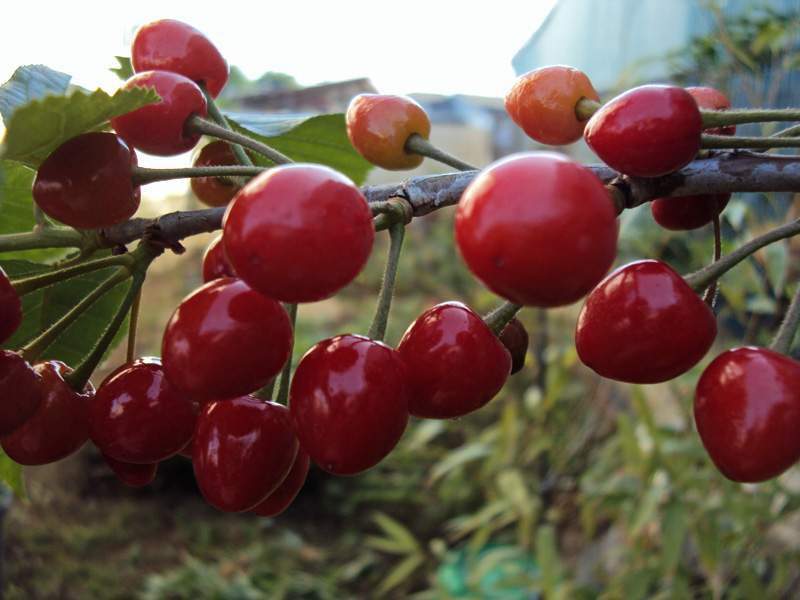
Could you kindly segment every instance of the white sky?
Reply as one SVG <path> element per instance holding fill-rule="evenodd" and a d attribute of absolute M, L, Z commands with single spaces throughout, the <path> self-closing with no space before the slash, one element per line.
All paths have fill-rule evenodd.
<path fill-rule="evenodd" d="M 47 1 L 38 5 L 24 0 L 5 2 L 0 33 L 0 83 L 7 81 L 19 65 L 40 63 L 73 76 L 72 82 L 92 90 L 100 87 L 112 93 L 121 83 L 108 69 L 116 66 L 115 55 L 129 55 L 129 40 L 138 25 L 162 18 L 183 20 L 209 36 L 231 65 L 236 65 L 251 79 L 269 71 L 289 73 L 303 85 L 368 76 L 380 93 L 406 94 L 417 92 L 449 94 L 459 93 L 503 97 L 514 80 L 510 59 L 535 30 L 556 0 L 512 0 L 468 1 L 406 0 L 386 3 L 379 0 L 290 0 L 286 2 L 227 2 L 171 0 L 135 0 L 131 2 L 87 0 L 75 3 Z M 212 13 L 215 3 L 221 10 Z"/>

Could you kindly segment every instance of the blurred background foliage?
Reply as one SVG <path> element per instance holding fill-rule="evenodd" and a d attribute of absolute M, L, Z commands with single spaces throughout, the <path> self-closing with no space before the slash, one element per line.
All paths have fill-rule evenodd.
<path fill-rule="evenodd" d="M 484 410 L 454 421 L 412 421 L 398 448 L 380 466 L 353 478 L 337 478 L 312 467 L 305 487 L 292 507 L 275 519 L 219 513 L 204 502 L 193 483 L 190 461 L 179 457 L 164 462 L 154 484 L 139 490 L 126 489 L 108 471 L 92 448 L 58 465 L 28 470 L 30 505 L 14 504 L 6 521 L 4 566 L 5 599 L 274 600 L 394 599 L 437 600 L 790 599 L 800 597 L 800 472 L 796 467 L 772 482 L 744 486 L 724 480 L 709 460 L 692 426 L 693 387 L 703 367 L 720 351 L 740 344 L 768 344 L 797 283 L 798 245 L 790 241 L 773 245 L 739 266 L 721 281 L 717 305 L 721 328 L 716 348 L 695 370 L 665 385 L 631 386 L 603 380 L 579 363 L 572 341 L 578 306 L 549 311 L 525 310 L 520 315 L 531 336 L 527 365 Z M 499 302 L 466 271 L 452 242 L 452 211 L 446 210 L 413 222 L 407 233 L 387 341 L 394 345 L 417 314 L 440 301 L 458 299 L 485 313 Z M 766 61 L 780 69 L 794 69 L 800 20 L 797 13 L 776 14 L 766 9 L 729 20 L 719 12 L 720 26 L 713 34 L 693 41 L 676 70 L 676 82 L 714 81 L 721 89 L 735 72 L 758 78 Z M 332 300 L 300 308 L 295 361 L 318 340 L 339 333 L 368 330 L 388 243 L 382 233 L 372 260 L 360 278 Z M 710 229 L 678 234 L 657 228 L 646 205 L 621 216 L 620 264 L 642 258 L 660 258 L 686 274 L 708 263 L 714 246 Z M 165 259 L 148 280 L 142 317 L 141 353 L 157 353 L 162 326 L 181 297 L 200 283 L 199 260 L 211 236 L 193 240 L 185 257 Z M 734 196 L 722 219 L 723 253 L 797 215 L 792 197 L 784 195 Z M 176 286 L 175 268 L 190 274 Z"/>

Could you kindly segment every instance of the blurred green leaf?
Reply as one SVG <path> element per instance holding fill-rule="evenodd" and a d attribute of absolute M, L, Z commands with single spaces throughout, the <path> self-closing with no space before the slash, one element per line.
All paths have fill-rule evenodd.
<path fill-rule="evenodd" d="M 110 71 L 118 76 L 120 80 L 125 81 L 134 75 L 134 71 L 130 57 L 114 56 L 119 66 L 114 68 L 110 68 L 109 71 Z"/>
<path fill-rule="evenodd" d="M 384 537 L 369 536 L 365 542 L 374 549 L 395 554 L 411 554 L 421 551 L 420 545 L 411 531 L 401 523 L 394 519 L 383 513 L 377 513 L 372 517 L 376 524 L 380 527 L 384 534 Z"/>
<path fill-rule="evenodd" d="M 20 499 L 27 502 L 28 498 L 26 492 L 23 474 L 23 466 L 15 462 L 11 459 L 0 449 L 0 479 L 8 485 Z"/>
<path fill-rule="evenodd" d="M 375 591 L 376 597 L 382 597 L 390 591 L 408 580 L 411 576 L 419 567 L 423 565 L 425 558 L 425 554 L 414 554 L 407 557 L 394 567 L 389 572 L 381 581 L 378 587 Z"/>

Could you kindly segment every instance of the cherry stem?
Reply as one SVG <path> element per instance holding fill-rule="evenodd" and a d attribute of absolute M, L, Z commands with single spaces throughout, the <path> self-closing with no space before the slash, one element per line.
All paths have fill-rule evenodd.
<path fill-rule="evenodd" d="M 581 122 L 586 121 L 592 117 L 594 113 L 598 111 L 602 105 L 600 103 L 585 97 L 581 97 L 575 105 L 575 114 L 577 119 Z"/>
<path fill-rule="evenodd" d="M 701 110 L 702 122 L 702 130 L 740 124 L 769 122 L 782 121 L 800 121 L 800 109 L 735 109 L 731 110 Z"/>
<path fill-rule="evenodd" d="M 128 254 L 123 254 L 90 261 L 38 275 L 29 277 L 12 282 L 12 286 L 18 295 L 22 296 L 29 293 L 84 274 L 115 266 L 125 266 L 132 267 L 136 260 Z"/>
<path fill-rule="evenodd" d="M 141 304 L 142 293 L 142 289 L 140 288 L 132 304 L 130 314 L 128 335 L 126 353 L 126 362 L 130 362 L 133 361 L 136 355 L 136 346 L 139 316 L 139 312 Z"/>
<path fill-rule="evenodd" d="M 778 331 L 770 346 L 771 349 L 782 354 L 788 355 L 792 347 L 793 340 L 800 325 L 800 286 L 789 307 Z"/>
<path fill-rule="evenodd" d="M 184 131 L 190 135 L 198 134 L 205 135 L 227 141 L 232 144 L 236 144 L 242 146 L 262 155 L 277 164 L 288 164 L 294 161 L 274 149 L 253 139 L 216 124 L 203 118 L 195 113 L 188 118 L 184 127 Z"/>
<path fill-rule="evenodd" d="M 0 236 L 0 253 L 7 252 L 51 248 L 82 248 L 85 244 L 85 237 L 78 231 L 72 228 L 51 226 L 43 228 L 37 228 L 33 231 L 21 233 L 9 234 Z"/>
<path fill-rule="evenodd" d="M 760 249 L 774 242 L 800 234 L 800 218 L 776 228 L 748 242 L 714 263 L 696 272 L 685 277 L 686 282 L 698 293 L 720 277 L 733 267 Z"/>
<path fill-rule="evenodd" d="M 110 323 L 92 350 L 79 366 L 64 376 L 64 380 L 75 390 L 82 390 L 103 358 L 123 324 L 125 319 L 138 297 L 146 277 L 146 273 L 149 266 L 156 257 L 163 253 L 162 249 L 143 241 L 131 254 L 136 256 L 136 262 L 133 267 L 124 269 L 126 279 L 132 276 L 132 280 L 127 292 Z"/>
<path fill-rule="evenodd" d="M 130 270 L 125 267 L 120 267 L 109 277 L 57 321 L 22 349 L 18 352 L 30 363 L 36 362 L 48 347 L 93 304 L 108 292 L 130 277 Z"/>
<path fill-rule="evenodd" d="M 276 402 L 284 405 L 288 407 L 290 380 L 291 380 L 292 360 L 292 354 L 290 351 L 289 357 L 281 373 Z M 293 331 L 294 331 L 296 323 L 298 305 L 295 303 L 284 305 L 289 316 Z"/>
<path fill-rule="evenodd" d="M 207 114 L 222 127 L 229 131 L 233 130 L 208 90 L 204 82 L 200 81 L 199 85 L 206 98 L 207 104 Z M 231 149 L 240 165 L 249 166 L 253 166 L 253 163 L 240 144 L 230 143 Z"/>
<path fill-rule="evenodd" d="M 793 137 L 739 137 L 719 135 L 713 135 L 703 134 L 701 141 L 701 148 L 710 149 L 766 149 L 786 147 L 800 147 L 800 139 Z"/>
<path fill-rule="evenodd" d="M 507 301 L 483 318 L 484 321 L 495 336 L 499 336 L 502 331 L 523 307 Z"/>
<path fill-rule="evenodd" d="M 132 182 L 134 187 L 160 181 L 189 178 L 210 177 L 254 177 L 265 171 L 268 167 L 254 166 L 228 165 L 224 166 L 192 167 L 165 169 L 155 169 L 136 166 L 132 166 Z"/>
<path fill-rule="evenodd" d="M 370 208 L 375 219 L 374 220 L 375 232 L 389 229 L 397 219 L 402 218 L 406 225 L 410 223 L 413 218 L 413 210 L 410 204 L 403 198 L 399 196 L 393 196 L 386 201 L 370 203 Z"/>
<path fill-rule="evenodd" d="M 390 247 L 380 291 L 377 309 L 367 336 L 376 341 L 384 341 L 394 290 L 399 261 L 405 230 L 407 212 L 405 206 L 405 201 L 399 198 L 393 198 L 388 201 L 391 205 L 391 213 L 395 220 L 389 227 Z"/>
<path fill-rule="evenodd" d="M 712 220 L 714 235 L 714 251 L 712 264 L 719 261 L 721 257 L 721 232 L 719 215 L 715 214 Z M 717 282 L 716 280 L 710 284 L 704 295 L 703 299 L 713 310 L 714 301 L 716 297 L 717 287 Z"/>
<path fill-rule="evenodd" d="M 407 139 L 405 143 L 404 148 L 407 153 L 420 155 L 437 161 L 461 171 L 466 171 L 477 170 L 477 167 L 465 162 L 450 154 L 443 151 L 418 134 L 412 133 Z"/>

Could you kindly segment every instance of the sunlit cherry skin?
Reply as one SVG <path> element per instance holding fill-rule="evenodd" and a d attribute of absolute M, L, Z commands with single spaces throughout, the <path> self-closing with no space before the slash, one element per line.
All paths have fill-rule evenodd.
<path fill-rule="evenodd" d="M 131 45 L 131 61 L 135 72 L 156 70 L 176 72 L 195 82 L 203 81 L 212 97 L 216 98 L 228 80 L 229 72 L 228 63 L 214 44 L 202 33 L 193 27 L 180 21 L 169 19 L 162 19 L 145 24 L 135 32 Z"/>
<path fill-rule="evenodd" d="M 552 145 L 567 145 L 582 138 L 586 122 L 578 120 L 575 109 L 576 105 L 581 98 L 586 98 L 599 103 L 599 96 L 586 75 L 582 72 L 571 67 L 558 65 L 539 68 L 522 75 L 517 79 L 505 97 L 505 107 L 510 117 L 531 138 L 543 144 Z"/>
<path fill-rule="evenodd" d="M 511 355 L 480 317 L 468 307 L 458 302 L 447 302 L 435 306 L 424 313 L 411 324 L 398 345 L 397 350 L 407 369 L 409 390 L 409 413 L 416 417 L 442 419 L 460 417 L 475 411 L 493 399 L 503 386 L 509 375 L 511 367 Z"/>
<path fill-rule="evenodd" d="M 431 127 L 430 119 L 424 109 L 414 100 L 406 96 L 375 94 L 361 94 L 352 99 L 346 113 L 346 129 L 352 145 L 360 155 L 372 164 L 388 170 L 408 170 L 418 166 L 425 160 L 423 156 L 407 152 L 404 147 L 409 136 L 415 133 L 425 139 L 429 139 Z"/>
<path fill-rule="evenodd" d="M 720 214 L 727 205 L 731 197 L 731 193 L 721 193 L 656 199 L 650 202 L 651 212 L 656 222 L 662 227 L 669 230 L 680 231 L 696 229 L 712 222 L 715 217 Z M 730 109 L 730 103 L 725 96 L 713 88 L 705 87 L 691 87 L 686 89 L 695 99 L 701 110 L 725 110 Z M 736 130 L 735 126 L 707 129 L 705 133 L 720 135 L 733 135 Z"/>
<path fill-rule="evenodd" d="M 189 443 L 193 435 L 198 413 L 197 405 L 187 396 L 177 391 L 164 376 L 160 358 L 140 358 L 123 365 L 110 374 L 97 389 L 89 411 L 89 437 L 103 453 L 126 463 L 155 463 L 170 457 L 177 453 Z"/>
<path fill-rule="evenodd" d="M 190 181 L 191 189 L 200 201 L 209 206 L 214 207 L 227 206 L 242 187 L 227 179 L 214 177 L 193 177 Z M 193 167 L 233 166 L 239 164 L 229 144 L 221 140 L 217 140 L 204 145 L 193 161 Z"/>
<path fill-rule="evenodd" d="M 290 387 L 290 410 L 293 424 L 301 445 L 315 463 L 328 472 L 339 475 L 354 475 L 373 467 L 389 454 L 401 438 L 409 419 L 408 404 L 407 374 L 403 361 L 395 350 L 382 343 L 362 336 L 347 334 L 334 337 L 318 343 L 305 354 L 298 365 Z"/>
<path fill-rule="evenodd" d="M 202 261 L 202 278 L 205 283 L 220 278 L 236 278 L 237 276 L 225 253 L 221 234 L 210 243 L 205 252 Z"/>
<path fill-rule="evenodd" d="M 207 113 L 206 99 L 199 87 L 192 81 L 181 75 L 166 71 L 144 71 L 134 75 L 123 84 L 121 89 L 129 90 L 138 87 L 152 88 L 159 96 L 161 100 L 120 116 L 111 119 L 111 125 L 119 136 L 136 149 L 151 155 L 166 156 L 177 155 L 191 150 L 202 137 L 198 134 L 187 135 L 184 130 L 185 123 L 193 113 L 205 118 Z"/>
<path fill-rule="evenodd" d="M 760 347 L 741 347 L 722 353 L 710 363 L 698 381 L 694 402 L 694 417 L 700 437 L 710 457 L 722 474 L 733 481 L 754 483 L 764 481 L 778 476 L 800 460 L 800 363 L 774 351 Z"/>
<path fill-rule="evenodd" d="M 101 452 L 101 454 L 106 463 L 115 475 L 124 483 L 132 487 L 142 487 L 152 482 L 157 472 L 158 467 L 158 463 L 143 463 L 139 464 L 129 463 L 119 460 Z"/>
<path fill-rule="evenodd" d="M 473 274 L 493 292 L 519 305 L 550 307 L 568 305 L 585 296 L 607 273 L 616 257 L 618 229 L 615 209 L 603 184 L 587 167 L 563 155 L 551 152 L 528 152 L 511 155 L 494 163 L 479 173 L 468 186 L 460 199 L 455 216 L 455 239 L 462 257 Z"/>
<path fill-rule="evenodd" d="M 51 360 L 37 363 L 32 367 L 43 379 L 44 393 L 42 404 L 30 420 L 14 433 L 0 439 L 0 445 L 8 456 L 17 463 L 24 465 L 41 465 L 55 462 L 72 454 L 82 447 L 88 439 L 88 410 L 95 390 L 88 382 L 82 393 L 75 392 L 62 377 L 72 370 L 60 361 Z"/>
<path fill-rule="evenodd" d="M 125 221 L 135 213 L 140 204 L 141 190 L 132 183 L 132 166 L 137 164 L 136 154 L 119 136 L 108 132 L 89 132 L 70 139 L 51 152 L 38 169 L 32 190 L 34 199 L 43 212 L 55 220 L 70 226 L 83 229 L 97 229 L 111 227 Z"/>
<path fill-rule="evenodd" d="M 245 185 L 227 210 L 223 220 L 223 240 L 226 254 L 237 275 L 260 293 L 287 303 L 313 302 L 327 298 L 352 281 L 363 269 L 369 258 L 374 243 L 374 226 L 369 205 L 358 187 L 344 175 L 325 166 L 306 164 L 295 164 L 276 167 L 263 173 Z"/>
<path fill-rule="evenodd" d="M 301 490 L 306 479 L 310 464 L 310 458 L 308 454 L 303 448 L 299 447 L 296 457 L 289 472 L 283 482 L 261 502 L 248 512 L 264 517 L 270 517 L 278 515 L 288 508 Z"/>
<path fill-rule="evenodd" d="M 30 420 L 44 401 L 44 384 L 42 378 L 20 354 L 7 350 L 0 350 L 0 438 L 9 435 L 18 430 Z"/>
<path fill-rule="evenodd" d="M 589 294 L 579 314 L 576 330 L 576 348 L 581 361 L 603 377 L 631 383 L 656 383 L 669 380 L 689 370 L 703 358 L 713 343 L 717 330 L 716 319 L 711 309 L 672 268 L 662 262 L 654 260 L 644 260 L 626 265 L 614 271 Z"/>
<path fill-rule="evenodd" d="M 298 451 L 298 441 L 292 427 L 288 409 L 282 405 L 248 397 L 238 397 L 208 403 L 204 407 L 198 420 L 194 437 L 192 464 L 198 485 L 205 498 L 215 507 L 226 512 L 240 512 L 252 509 L 278 488 L 290 472 Z"/>
<path fill-rule="evenodd" d="M 164 372 L 172 385 L 179 391 L 196 399 L 203 400 L 235 397 L 254 392 L 269 383 L 281 370 L 288 359 L 292 345 L 292 326 L 286 311 L 280 303 L 253 290 L 241 280 L 227 278 L 214 280 L 200 287 L 184 299 L 175 311 L 167 324 L 162 342 L 162 358 Z"/>
<path fill-rule="evenodd" d="M 9 279 L 4 270 L 0 266 L 0 345 L 7 340 L 16 332 L 22 322 L 23 314 L 21 300 L 18 294 L 14 289 Z"/>
<path fill-rule="evenodd" d="M 689 92 L 679 87 L 659 85 L 648 85 L 631 89 L 608 102 L 591 117 L 585 128 L 584 137 L 588 145 L 603 162 L 616 171 L 633 177 L 657 177 L 673 172 L 689 164 L 695 157 L 700 148 L 702 120 L 697 103 Z"/>
<path fill-rule="evenodd" d="M 516 318 L 512 318 L 506 326 L 501 332 L 498 338 L 509 353 L 512 359 L 510 375 L 518 373 L 524 366 L 529 344 L 529 335 L 522 322 Z"/>

